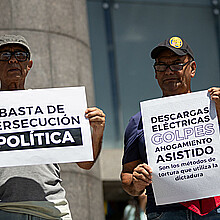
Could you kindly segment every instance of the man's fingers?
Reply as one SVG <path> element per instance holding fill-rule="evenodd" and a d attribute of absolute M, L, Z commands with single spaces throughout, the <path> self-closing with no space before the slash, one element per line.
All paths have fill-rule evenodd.
<path fill-rule="evenodd" d="M 95 107 L 91 107 L 93 108 L 87 108 L 85 112 L 85 117 L 88 118 L 99 117 L 104 118 L 105 116 L 104 112 L 102 110 Z"/>
<path fill-rule="evenodd" d="M 147 174 L 140 173 L 136 172 L 134 172 L 133 175 L 133 177 L 137 179 L 137 180 L 141 180 L 147 183 L 151 182 L 152 180 L 151 181 L 151 176 Z"/>
<path fill-rule="evenodd" d="M 152 174 L 152 169 L 146 164 L 140 164 L 134 169 L 133 174 L 133 176 L 138 179 L 142 180 L 148 183 L 151 182 L 152 177 L 151 172 Z"/>
<path fill-rule="evenodd" d="M 220 88 L 215 87 L 211 87 L 213 88 L 208 89 L 208 93 L 209 92 L 212 99 L 218 99 L 220 96 Z"/>
<path fill-rule="evenodd" d="M 139 164 L 134 170 L 134 171 L 145 174 L 146 175 L 151 175 L 152 171 L 151 167 L 149 165 L 145 164 Z"/>

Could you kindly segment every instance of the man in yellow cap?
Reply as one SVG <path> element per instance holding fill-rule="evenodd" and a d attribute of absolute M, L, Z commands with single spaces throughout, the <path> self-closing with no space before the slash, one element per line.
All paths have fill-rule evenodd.
<path fill-rule="evenodd" d="M 158 206 L 156 205 L 151 184 L 152 182 L 152 169 L 147 163 L 146 147 L 143 132 L 143 128 L 141 116 L 140 112 L 131 118 L 125 132 L 123 164 L 123 168 L 121 176 L 122 185 L 125 191 L 131 195 L 136 196 L 140 195 L 146 189 L 148 198 L 146 212 L 147 210 L 148 220 L 154 219 L 167 220 L 197 220 L 204 219 L 215 220 L 220 219 L 220 211 L 217 207 L 220 205 L 220 196 L 209 198 L 180 203 Z M 172 36 L 159 44 L 152 50 L 151 55 L 152 59 L 155 59 L 154 67 L 155 73 L 155 77 L 162 91 L 164 97 L 182 94 L 191 93 L 191 79 L 195 76 L 196 70 L 196 63 L 194 59 L 193 51 L 185 40 L 178 36 Z M 220 120 L 220 88 L 214 87 L 208 90 L 210 94 L 211 99 L 215 101 L 219 122 Z"/>

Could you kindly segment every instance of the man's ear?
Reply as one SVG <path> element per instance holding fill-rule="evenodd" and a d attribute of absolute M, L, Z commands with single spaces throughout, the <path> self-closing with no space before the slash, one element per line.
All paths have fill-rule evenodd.
<path fill-rule="evenodd" d="M 29 60 L 27 65 L 27 69 L 28 71 L 32 68 L 33 62 L 32 60 Z"/>
<path fill-rule="evenodd" d="M 191 64 L 191 77 L 192 79 L 195 75 L 197 66 L 195 61 L 192 61 Z"/>
<path fill-rule="evenodd" d="M 28 74 L 28 73 L 32 67 L 33 63 L 32 59 L 31 61 L 30 59 L 27 64 L 27 66 L 24 72 L 25 76 L 25 78 Z"/>

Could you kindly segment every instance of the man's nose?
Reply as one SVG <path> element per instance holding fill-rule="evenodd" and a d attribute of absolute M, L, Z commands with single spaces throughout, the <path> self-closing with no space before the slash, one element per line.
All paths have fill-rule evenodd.
<path fill-rule="evenodd" d="M 14 54 L 12 54 L 10 59 L 9 62 L 10 63 L 17 63 L 18 62 L 17 59 L 16 59 Z"/>
<path fill-rule="evenodd" d="M 168 65 L 164 73 L 167 75 L 172 75 L 174 72 L 170 69 L 170 65 L 169 67 Z"/>

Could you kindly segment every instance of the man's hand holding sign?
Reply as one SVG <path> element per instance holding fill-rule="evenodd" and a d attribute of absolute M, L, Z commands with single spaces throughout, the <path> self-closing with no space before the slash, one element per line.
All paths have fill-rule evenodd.
<path fill-rule="evenodd" d="M 137 192 L 141 192 L 145 190 L 145 188 L 151 184 L 152 182 L 152 170 L 150 166 L 145 163 L 141 164 L 140 164 L 134 169 L 133 174 L 133 183 L 135 188 Z"/>
<path fill-rule="evenodd" d="M 102 110 L 99 109 L 95 107 L 91 108 L 87 108 L 85 115 L 86 118 L 89 119 L 90 125 L 92 128 L 92 139 L 93 155 L 94 161 L 90 162 L 79 162 L 77 163 L 79 167 L 86 169 L 90 169 L 91 168 L 98 157 L 99 154 L 101 150 L 102 141 L 103 137 L 103 134 L 105 126 L 105 115 Z"/>

